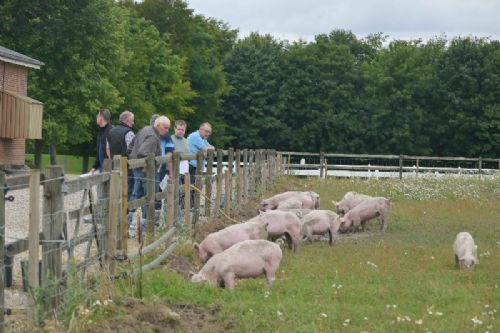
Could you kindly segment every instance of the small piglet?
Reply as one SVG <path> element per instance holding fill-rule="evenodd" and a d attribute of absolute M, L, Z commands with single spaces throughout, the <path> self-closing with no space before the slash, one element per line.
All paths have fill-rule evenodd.
<path fill-rule="evenodd" d="M 328 210 L 314 210 L 305 216 L 302 220 L 303 225 L 302 229 L 303 234 L 307 239 L 308 241 L 312 242 L 313 238 L 313 235 L 320 235 L 329 234 L 329 244 L 333 246 L 334 239 L 336 238 L 340 225 L 340 220 L 339 215 L 332 211 Z"/>
<path fill-rule="evenodd" d="M 456 265 L 459 265 L 461 269 L 468 271 L 473 269 L 474 266 L 479 262 L 477 258 L 477 247 L 471 234 L 467 232 L 461 232 L 457 234 L 453 247 Z"/>
<path fill-rule="evenodd" d="M 193 246 L 194 251 L 199 257 L 202 263 L 207 262 L 211 256 L 221 252 L 235 244 L 242 241 L 260 239 L 267 239 L 268 235 L 266 230 L 267 224 L 255 223 L 241 223 L 239 224 L 234 224 L 216 232 L 210 234 L 199 244 L 195 243 Z"/>
<path fill-rule="evenodd" d="M 282 258 L 282 252 L 278 244 L 264 240 L 247 240 L 237 243 L 226 250 L 211 257 L 197 274 L 190 272 L 190 281 L 196 283 L 206 282 L 215 287 L 219 286 L 231 289 L 235 288 L 235 278 L 251 278 L 265 275 L 270 288 L 273 283 Z"/>

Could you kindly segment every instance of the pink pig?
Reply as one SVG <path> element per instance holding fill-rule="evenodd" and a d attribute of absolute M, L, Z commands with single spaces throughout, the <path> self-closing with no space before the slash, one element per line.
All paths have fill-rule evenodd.
<path fill-rule="evenodd" d="M 366 199 L 362 202 L 347 212 L 340 220 L 342 227 L 349 228 L 353 227 L 356 228 L 361 225 L 363 232 L 366 227 L 366 223 L 370 220 L 374 218 L 379 217 L 381 222 L 381 230 L 384 231 L 387 227 L 389 215 L 390 203 L 388 199 L 381 197 L 371 197 L 373 198 Z"/>
<path fill-rule="evenodd" d="M 318 194 L 314 192 L 310 191 L 306 192 L 292 191 L 288 191 L 274 196 L 270 198 L 261 201 L 261 209 L 264 211 L 273 210 L 277 209 L 280 203 L 287 200 L 295 199 L 301 202 L 302 204 L 301 208 L 314 209 L 318 209 L 320 205 L 320 198 Z"/>
<path fill-rule="evenodd" d="M 301 231 L 302 225 L 300 220 L 295 213 L 285 211 L 273 210 L 271 211 L 263 212 L 257 216 L 249 220 L 247 223 L 258 223 L 263 225 L 267 225 L 266 230 L 270 239 L 274 240 L 285 235 L 290 249 L 297 250 L 301 240 Z"/>
<path fill-rule="evenodd" d="M 278 244 L 264 240 L 247 240 L 237 243 L 226 250 L 211 257 L 197 274 L 190 272 L 190 281 L 196 283 L 206 282 L 215 287 L 219 286 L 234 289 L 236 278 L 251 278 L 265 275 L 270 288 L 273 283 L 282 258 L 282 252 Z"/>
<path fill-rule="evenodd" d="M 341 215 L 341 216 L 345 214 L 350 210 L 365 200 L 372 197 L 370 196 L 351 191 L 352 192 L 347 192 L 344 196 L 341 201 L 337 202 L 336 202 L 332 200 L 332 204 L 335 206 L 336 210 L 337 213 Z"/>
<path fill-rule="evenodd" d="M 267 224 L 253 223 L 242 223 L 238 224 L 234 224 L 216 232 L 209 234 L 200 244 L 194 243 L 193 248 L 194 250 L 199 257 L 202 263 L 205 263 L 212 256 L 225 250 L 235 244 L 246 240 L 267 239 L 268 235 L 266 230 Z"/>
<path fill-rule="evenodd" d="M 329 234 L 329 244 L 333 246 L 334 239 L 336 236 L 340 226 L 340 220 L 339 215 L 332 211 L 328 210 L 314 210 L 308 214 L 302 219 L 303 227 L 303 234 L 308 240 L 312 242 L 312 235 L 323 235 L 327 233 Z"/>

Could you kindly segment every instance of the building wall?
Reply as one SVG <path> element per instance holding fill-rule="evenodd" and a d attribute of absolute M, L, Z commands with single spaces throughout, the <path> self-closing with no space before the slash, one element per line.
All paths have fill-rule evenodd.
<path fill-rule="evenodd" d="M 0 89 L 12 91 L 27 96 L 28 68 L 18 65 L 2 62 L 0 60 Z M 12 139 L 0 138 L 0 166 L 8 166 L 12 165 L 15 166 L 24 165 L 25 161 L 25 139 Z"/>

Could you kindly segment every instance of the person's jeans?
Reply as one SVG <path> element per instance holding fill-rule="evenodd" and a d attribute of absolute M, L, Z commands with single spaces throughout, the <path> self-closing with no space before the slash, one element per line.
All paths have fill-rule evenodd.
<path fill-rule="evenodd" d="M 127 173 L 127 181 L 128 185 L 127 192 L 127 200 L 131 202 L 132 198 L 134 187 L 134 175 L 132 170 L 130 168 Z"/>
<path fill-rule="evenodd" d="M 137 169 L 133 169 L 133 176 L 134 180 L 133 191 L 131 201 L 136 200 L 142 197 L 144 197 L 147 192 L 147 180 L 146 175 L 142 168 L 135 168 Z M 142 216 L 145 220 L 146 218 L 147 206 L 142 206 Z"/>

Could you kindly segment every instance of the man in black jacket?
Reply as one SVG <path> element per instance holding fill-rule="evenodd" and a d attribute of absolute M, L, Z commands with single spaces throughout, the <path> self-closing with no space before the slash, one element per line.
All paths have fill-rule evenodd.
<path fill-rule="evenodd" d="M 127 156 L 127 149 L 130 145 L 135 135 L 132 128 L 134 124 L 134 114 L 129 111 L 125 111 L 120 114 L 119 119 L 119 124 L 111 129 L 109 132 L 107 139 L 108 156 L 112 159 L 116 155 Z"/>
<path fill-rule="evenodd" d="M 110 131 L 113 127 L 110 122 L 111 115 L 109 109 L 100 109 L 98 115 L 97 113 L 96 122 L 99 127 L 99 130 L 97 138 L 97 145 L 95 163 L 89 173 L 93 174 L 97 171 L 102 172 L 104 160 L 108 158 L 106 147 L 107 141 L 107 137 Z"/>
<path fill-rule="evenodd" d="M 127 150 L 135 136 L 135 134 L 132 128 L 134 124 L 134 114 L 127 110 L 120 114 L 119 119 L 119 124 L 110 130 L 107 139 L 107 152 L 108 156 L 112 159 L 116 155 L 127 156 Z M 128 200 L 130 200 L 132 194 L 134 183 L 134 179 L 133 174 L 131 168 L 128 171 Z"/>

